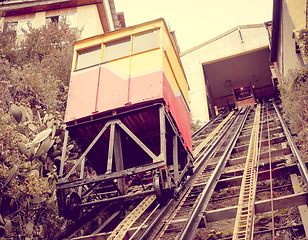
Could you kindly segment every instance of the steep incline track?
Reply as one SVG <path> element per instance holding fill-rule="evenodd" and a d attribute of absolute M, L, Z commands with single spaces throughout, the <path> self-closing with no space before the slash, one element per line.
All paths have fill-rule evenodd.
<path fill-rule="evenodd" d="M 306 163 L 302 160 L 276 105 L 271 103 L 266 103 L 252 108 L 248 108 L 218 116 L 193 135 L 194 157 L 194 174 L 187 179 L 175 193 L 175 198 L 165 203 L 157 201 L 155 194 L 148 196 L 143 201 L 118 204 L 110 204 L 97 209 L 97 213 L 84 222 L 91 222 L 92 225 L 81 224 L 77 225 L 72 224 L 72 230 L 62 234 L 62 238 L 85 239 L 250 239 L 304 239 L 308 229 L 307 202 L 308 198 L 306 189 L 307 175 Z M 96 226 L 91 235 L 79 236 L 94 225 Z"/>

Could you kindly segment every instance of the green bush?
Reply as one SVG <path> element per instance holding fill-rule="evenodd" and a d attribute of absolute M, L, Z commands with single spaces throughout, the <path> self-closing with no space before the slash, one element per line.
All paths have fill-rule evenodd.
<path fill-rule="evenodd" d="M 280 97 L 282 102 L 281 106 L 284 117 L 288 123 L 290 129 L 292 134 L 294 135 L 294 139 L 300 148 L 305 157 L 308 153 L 308 89 L 308 65 L 303 65 L 305 66 L 299 68 L 290 70 L 287 76 L 282 79 L 282 84 L 279 85 L 278 88 L 280 92 Z M 300 31 L 299 38 L 301 48 L 301 52 L 304 59 L 305 59 L 308 53 L 307 51 L 308 49 L 308 40 L 307 29 Z"/>
<path fill-rule="evenodd" d="M 0 235 L 1 239 L 51 239 L 62 229 L 66 226 L 67 220 L 59 216 L 56 204 L 56 193 L 55 189 L 58 177 L 58 170 L 65 126 L 62 119 L 64 115 L 73 55 L 73 42 L 79 38 L 81 30 L 74 28 L 70 28 L 65 19 L 58 24 L 50 23 L 38 29 L 34 29 L 30 27 L 30 31 L 18 43 L 14 31 L 6 30 L 5 34 L 0 33 Z M 74 162 L 79 154 L 79 150 L 74 142 L 69 142 L 67 157 L 70 162 Z"/>

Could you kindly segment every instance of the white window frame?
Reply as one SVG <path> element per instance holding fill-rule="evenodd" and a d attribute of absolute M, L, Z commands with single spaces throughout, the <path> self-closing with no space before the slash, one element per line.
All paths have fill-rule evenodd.
<path fill-rule="evenodd" d="M 24 20 L 19 20 L 18 22 L 16 31 L 17 35 L 24 35 L 24 31 L 23 33 L 22 29 L 26 30 L 27 33 L 29 33 L 28 23 L 30 22 L 30 23 L 33 28 L 34 24 L 34 19 L 22 19 Z"/>
<path fill-rule="evenodd" d="M 59 21 L 60 19 L 60 22 L 65 15 L 67 19 L 69 24 L 70 24 L 70 27 L 76 27 L 77 15 L 76 13 L 66 13 L 68 14 L 64 14 L 60 15 Z"/>
<path fill-rule="evenodd" d="M 62 20 L 66 15 L 68 22 L 70 25 L 70 27 L 76 27 L 77 18 L 77 14 L 75 13 L 68 13 L 66 14 L 55 15 L 51 16 L 45 17 L 45 24 L 46 24 L 48 19 L 51 18 L 58 17 L 58 22 Z"/>

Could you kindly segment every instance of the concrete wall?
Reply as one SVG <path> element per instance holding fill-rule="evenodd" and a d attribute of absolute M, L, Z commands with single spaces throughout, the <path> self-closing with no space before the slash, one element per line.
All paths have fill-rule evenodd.
<path fill-rule="evenodd" d="M 304 5 L 298 4 L 303 2 L 302 0 L 298 1 L 292 1 L 294 2 L 286 1 L 282 1 L 281 27 L 280 44 L 278 52 L 279 58 L 277 57 L 280 74 L 285 77 L 287 76 L 290 69 L 295 69 L 299 67 L 303 66 L 302 57 L 296 53 L 295 42 L 296 44 L 296 35 L 299 30 L 305 28 L 305 23 L 304 25 L 303 20 L 304 8 L 298 8 Z M 289 15 L 293 13 L 293 16 Z M 294 24 L 296 24 L 297 30 Z"/>
<path fill-rule="evenodd" d="M 38 28 L 44 25 L 45 23 L 45 12 L 38 12 L 35 14 L 34 27 L 34 28 Z"/>
<path fill-rule="evenodd" d="M 33 13 L 29 18 L 29 14 L 25 14 L 13 16 L 7 18 L 3 17 L 0 18 L 0 24 L 1 30 L 5 21 L 19 21 L 25 19 L 34 19 L 33 24 L 34 28 L 38 28 L 45 24 L 46 17 L 63 15 L 70 14 L 73 18 L 74 23 L 74 27 L 82 28 L 83 30 L 81 38 L 83 39 L 100 34 L 104 33 L 102 25 L 96 4 L 91 4 L 93 5 L 88 5 L 76 7 L 59 9 L 54 10 L 44 11 Z M 71 15 L 75 13 L 75 17 Z M 107 19 L 111 20 L 111 16 Z"/>
<path fill-rule="evenodd" d="M 229 58 L 233 56 L 254 50 L 269 45 L 268 40 L 268 34 L 266 28 L 262 23 L 257 25 L 247 26 L 242 26 L 233 29 L 207 42 L 185 52 L 181 54 L 181 58 L 189 85 L 190 86 L 189 97 L 191 112 L 191 117 L 194 122 L 198 121 L 205 122 L 209 121 L 209 114 L 203 73 L 202 64 L 213 62 Z"/>
<path fill-rule="evenodd" d="M 286 0 L 282 2 L 284 3 L 282 4 L 287 5 L 289 14 L 292 20 L 295 30 L 296 31 L 306 28 L 306 1 L 308 0 Z"/>
<path fill-rule="evenodd" d="M 101 34 L 104 32 L 102 26 L 99 16 L 98 12 L 97 7 L 96 5 L 89 5 L 85 6 L 77 7 L 77 22 L 76 27 L 83 27 L 82 38 L 85 38 Z"/>

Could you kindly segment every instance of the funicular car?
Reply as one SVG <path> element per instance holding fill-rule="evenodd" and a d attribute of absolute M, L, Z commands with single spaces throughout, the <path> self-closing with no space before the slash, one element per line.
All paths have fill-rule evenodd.
<path fill-rule="evenodd" d="M 172 196 L 188 174 L 192 174 L 192 150 L 188 96 L 189 87 L 173 39 L 163 18 L 129 27 L 78 41 L 74 45 L 74 56 L 65 118 L 65 122 L 67 126 L 57 188 L 58 206 L 61 214 L 68 218 L 75 220 L 79 219 L 83 213 L 97 205 L 130 199 L 140 198 L 154 193 L 162 203 Z M 75 140 L 82 150 L 80 157 L 70 169 L 64 168 L 66 159 L 65 151 L 68 138 Z"/>

